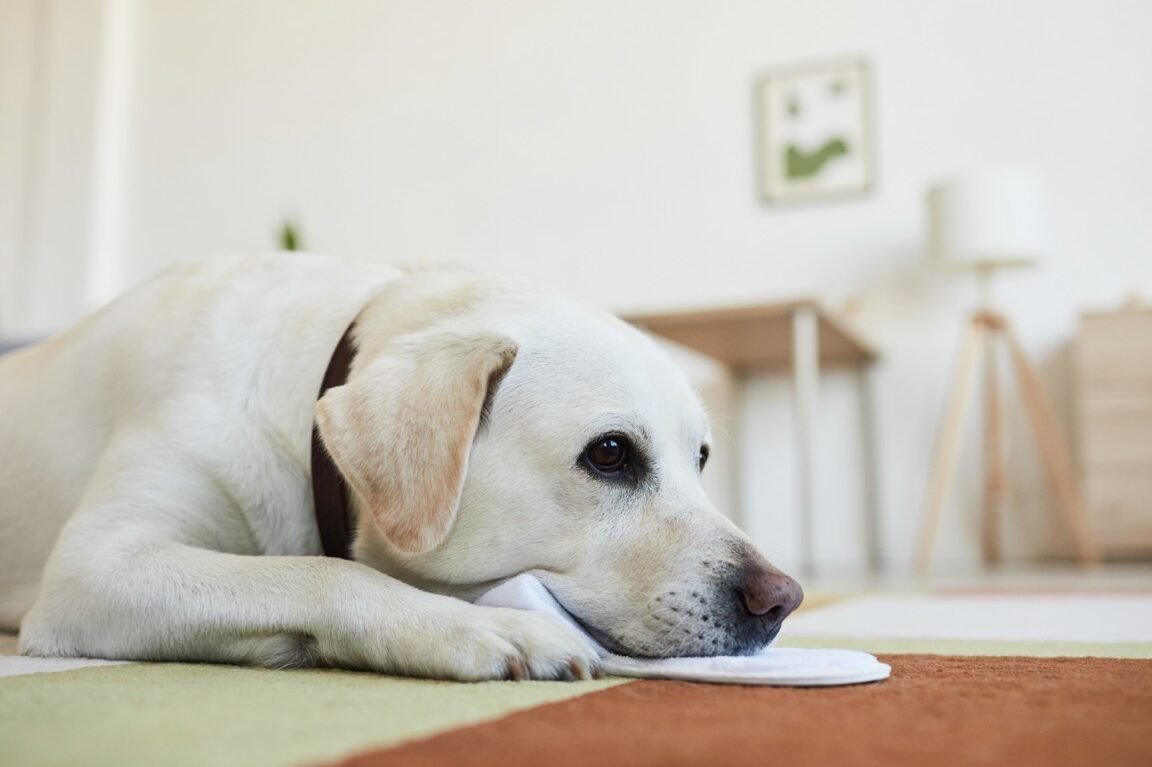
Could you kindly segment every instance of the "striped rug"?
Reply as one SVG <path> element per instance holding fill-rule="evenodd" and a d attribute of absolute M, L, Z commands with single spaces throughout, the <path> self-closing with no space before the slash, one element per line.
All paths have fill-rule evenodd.
<path fill-rule="evenodd" d="M 834 689 L 779 689 L 611 679 L 584 683 L 444 683 L 335 671 L 274 671 L 194 664 L 123 664 L 54 670 L 51 661 L 2 657 L 13 648 L 1 641 L 0 682 L 0 762 L 7 767 L 30 765 L 251 765 L 273 767 L 316 765 L 569 765 L 743 764 L 836 765 L 944 764 L 1151 765 L 1152 755 L 1152 594 L 965 593 L 860 596 L 801 611 L 789 620 L 780 645 L 853 647 L 877 653 L 894 668 L 886 683 Z"/>

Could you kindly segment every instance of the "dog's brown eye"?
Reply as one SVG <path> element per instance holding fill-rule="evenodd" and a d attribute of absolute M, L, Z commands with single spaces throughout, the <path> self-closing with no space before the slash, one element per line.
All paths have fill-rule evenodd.
<path fill-rule="evenodd" d="M 592 467 L 601 472 L 608 474 L 612 474 L 627 470 L 629 466 L 629 453 L 626 441 L 622 437 L 608 436 L 599 439 L 588 447 L 585 452 L 585 457 Z"/>
<path fill-rule="evenodd" d="M 701 445 L 698 458 L 698 466 L 700 471 L 702 471 L 708 460 L 710 453 L 710 449 L 708 445 Z"/>

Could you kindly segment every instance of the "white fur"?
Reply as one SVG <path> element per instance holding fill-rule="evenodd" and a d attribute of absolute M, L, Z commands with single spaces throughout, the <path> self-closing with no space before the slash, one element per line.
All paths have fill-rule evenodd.
<path fill-rule="evenodd" d="M 21 627 L 20 651 L 33 655 L 200 660 L 271 665 L 325 664 L 458 679 L 579 677 L 596 665 L 595 653 L 581 637 L 547 617 L 462 602 L 522 571 L 535 573 L 570 611 L 629 649 L 649 655 L 702 654 L 724 647 L 725 626 L 693 607 L 724 588 L 716 584 L 755 552 L 704 498 L 697 475 L 697 451 L 708 439 L 706 416 L 681 375 L 645 336 L 609 316 L 531 287 L 452 274 L 414 274 L 315 256 L 281 254 L 257 259 L 210 260 L 165 272 L 57 338 L 0 359 L 0 583 L 0 628 Z M 417 545 L 395 546 L 362 492 L 354 500 L 359 526 L 354 562 L 322 557 L 310 496 L 309 448 L 316 394 L 332 348 L 352 319 L 357 319 L 357 356 L 348 385 L 330 394 L 316 412 L 349 405 L 356 386 L 373 402 L 372 369 L 418 370 L 428 360 L 454 371 L 478 342 L 516 353 L 467 452 L 453 503 L 430 508 Z M 385 426 L 431 456 L 440 450 L 420 428 L 448 394 L 420 389 L 394 410 L 322 424 L 335 455 L 412 487 L 434 487 L 419 472 L 438 471 L 434 458 L 406 464 L 409 448 L 382 457 L 364 452 Z M 585 445 L 599 435 L 623 430 L 642 435 L 654 479 L 636 490 L 597 480 L 576 464 Z M 419 497 L 388 514 L 416 514 Z"/>

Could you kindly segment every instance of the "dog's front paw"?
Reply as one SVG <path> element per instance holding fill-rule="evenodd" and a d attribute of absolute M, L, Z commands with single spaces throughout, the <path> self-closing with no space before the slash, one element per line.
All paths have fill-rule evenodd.
<path fill-rule="evenodd" d="M 467 609 L 453 615 L 449 625 L 440 627 L 437 638 L 420 646 L 415 663 L 425 675 L 467 681 L 504 679 L 527 680 L 573 680 L 600 677 L 599 655 L 586 639 L 553 617 L 529 611 L 468 605 Z"/>

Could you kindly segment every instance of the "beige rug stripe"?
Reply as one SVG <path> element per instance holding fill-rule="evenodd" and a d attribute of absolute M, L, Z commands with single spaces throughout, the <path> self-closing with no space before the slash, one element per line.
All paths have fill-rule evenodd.
<path fill-rule="evenodd" d="M 612 687 L 625 681 L 454 684 L 339 671 L 281 671 L 208 665 L 140 664 L 0 678 L 0 739 L 5 767 L 82 764 L 88 767 L 130 767 L 162 764 L 168 767 L 278 767 L 330 760 L 346 755 L 500 717 L 508 713 Z"/>

